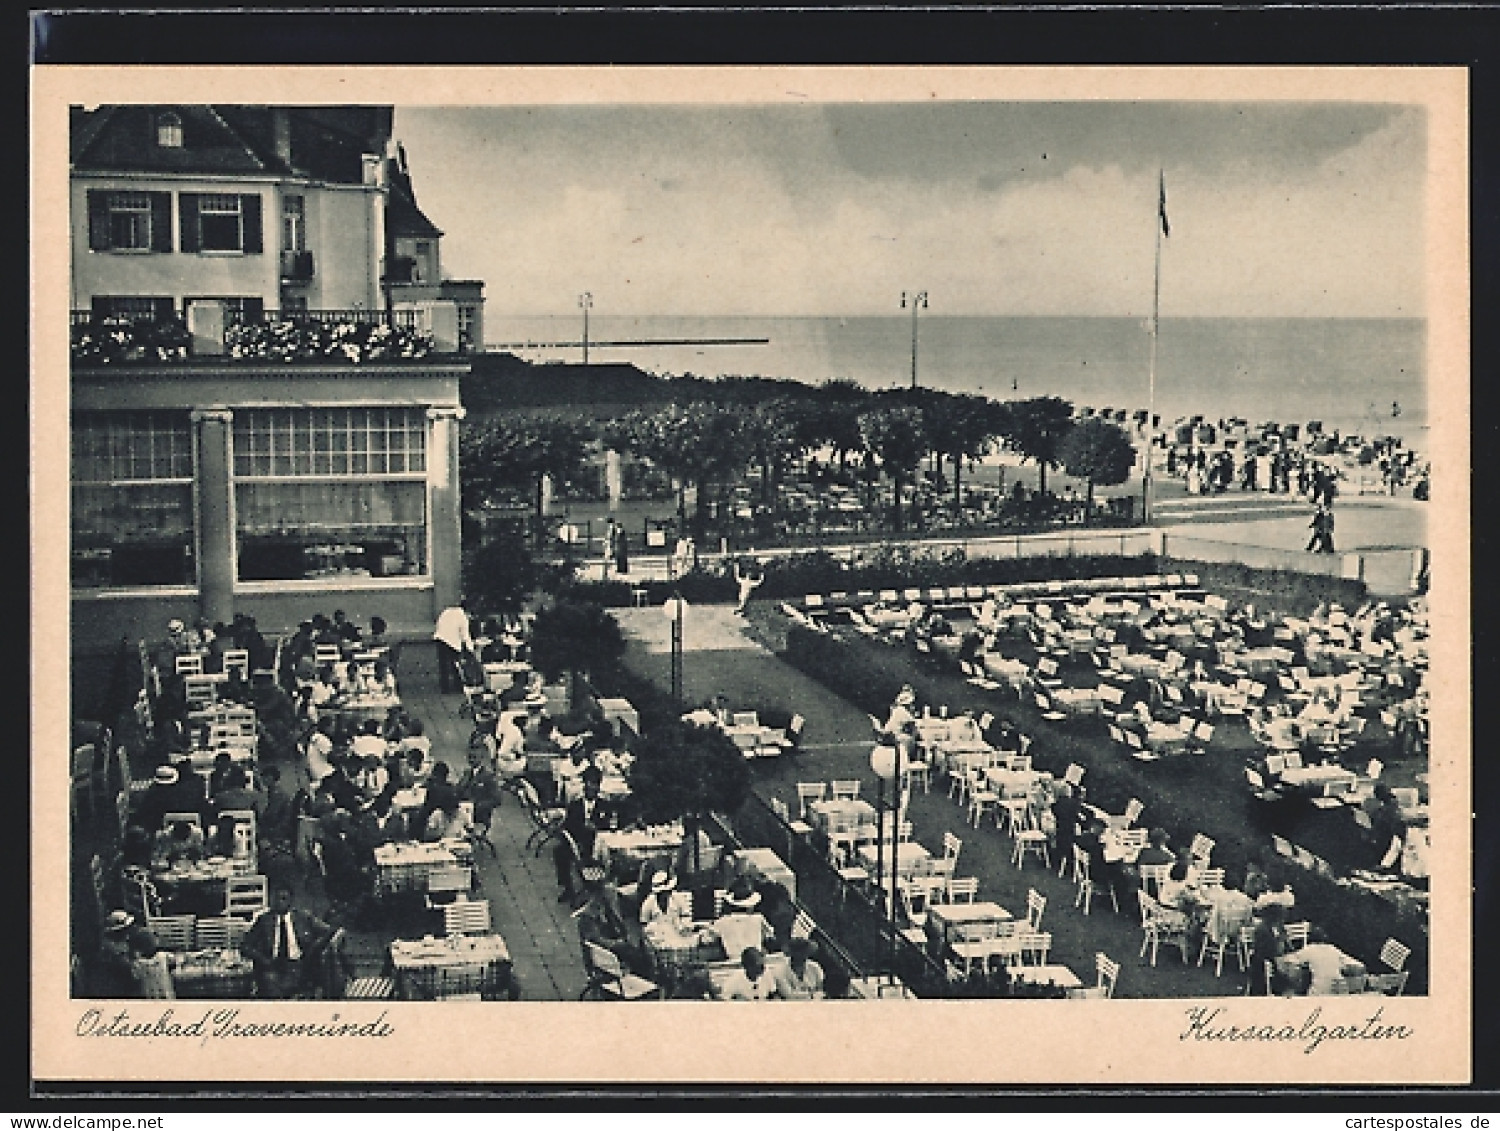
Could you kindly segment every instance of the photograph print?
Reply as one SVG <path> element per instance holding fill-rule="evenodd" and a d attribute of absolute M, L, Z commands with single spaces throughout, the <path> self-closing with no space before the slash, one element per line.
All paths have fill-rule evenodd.
<path fill-rule="evenodd" d="M 132 1077 L 366 1079 L 496 1080 L 646 1078 L 1042 1080 L 1111 1082 L 1466 1079 L 1468 1050 L 1467 319 L 1462 78 L 1449 72 L 1026 74 L 921 69 L 602 75 L 434 72 L 430 78 L 335 68 L 278 82 L 201 70 L 51 74 L 36 111 L 38 323 L 34 472 L 58 505 L 37 515 L 36 608 L 67 634 L 34 764 L 57 896 L 36 914 L 39 1043 L 64 1074 L 106 1046 Z M 507 1031 L 534 1037 L 503 1065 L 474 1047 Z M 803 1025 L 829 1037 L 814 1050 L 776 1046 Z M 1084 1024 L 1105 1034 L 1091 1050 L 1068 1043 Z"/>

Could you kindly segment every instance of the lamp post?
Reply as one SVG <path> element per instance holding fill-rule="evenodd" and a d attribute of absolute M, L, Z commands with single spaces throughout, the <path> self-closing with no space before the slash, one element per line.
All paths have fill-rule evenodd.
<path fill-rule="evenodd" d="M 877 874 L 881 879 L 881 887 L 889 877 L 888 922 L 890 937 L 890 950 L 888 973 L 891 984 L 895 983 L 898 948 L 897 917 L 897 903 L 899 891 L 899 850 L 901 753 L 900 744 L 882 736 L 877 742 L 870 755 L 870 764 L 878 783 Z M 887 781 L 891 783 L 893 816 L 890 839 L 890 866 L 888 875 L 882 868 L 885 837 L 885 788 Z"/>
<path fill-rule="evenodd" d="M 909 295 L 906 291 L 902 293 L 901 305 L 904 310 L 909 304 L 912 312 L 911 363 L 911 388 L 918 388 L 918 310 L 928 308 L 928 296 L 926 290 Z"/>
<path fill-rule="evenodd" d="M 671 692 L 675 703 L 680 711 L 683 705 L 683 627 L 685 613 L 689 604 L 680 595 L 674 586 L 674 594 L 663 603 L 663 613 L 671 621 Z"/>
<path fill-rule="evenodd" d="M 591 292 L 583 292 L 578 299 L 578 304 L 583 312 L 583 331 L 582 342 L 583 364 L 588 366 L 589 360 L 589 311 L 593 303 Z"/>

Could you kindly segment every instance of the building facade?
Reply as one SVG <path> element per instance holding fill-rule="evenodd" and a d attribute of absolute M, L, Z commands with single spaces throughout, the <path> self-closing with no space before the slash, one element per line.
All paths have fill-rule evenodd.
<path fill-rule="evenodd" d="M 76 653 L 112 651 L 123 638 L 155 637 L 170 617 L 229 622 L 237 612 L 254 616 L 264 632 L 286 630 L 314 612 L 342 608 L 356 619 L 380 615 L 398 632 L 424 632 L 460 588 L 458 460 L 459 380 L 465 371 L 456 304 L 439 296 L 392 294 L 391 180 L 394 160 L 391 107 L 129 106 L 74 111 L 71 144 L 73 334 L 71 380 L 72 645 Z"/>

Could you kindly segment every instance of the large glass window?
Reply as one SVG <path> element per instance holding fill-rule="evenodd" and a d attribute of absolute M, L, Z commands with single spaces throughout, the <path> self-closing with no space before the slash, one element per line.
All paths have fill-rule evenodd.
<path fill-rule="evenodd" d="M 240 580 L 274 580 L 344 576 L 386 577 L 426 574 L 426 412 L 420 408 L 386 408 L 266 409 L 236 411 L 234 429 L 234 463 Z"/>
<path fill-rule="evenodd" d="M 240 197 L 235 194 L 203 194 L 199 200 L 199 209 L 201 240 L 201 249 L 211 251 L 241 251 L 244 246 L 242 226 Z"/>
<path fill-rule="evenodd" d="M 193 474 L 190 424 L 187 412 L 82 413 L 74 417 L 72 428 L 72 583 L 84 588 L 194 584 L 195 576 L 193 553 Z"/>
<path fill-rule="evenodd" d="M 148 194 L 141 192 L 121 192 L 112 194 L 109 207 L 111 247 L 118 250 L 149 250 L 151 246 L 151 202 Z"/>

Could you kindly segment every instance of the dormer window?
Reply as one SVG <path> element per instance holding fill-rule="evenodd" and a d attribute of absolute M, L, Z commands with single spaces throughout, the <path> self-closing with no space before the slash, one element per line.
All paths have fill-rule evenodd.
<path fill-rule="evenodd" d="M 156 122 L 158 146 L 164 148 L 181 148 L 183 143 L 182 124 L 180 117 L 172 112 L 167 112 L 158 116 Z"/>

